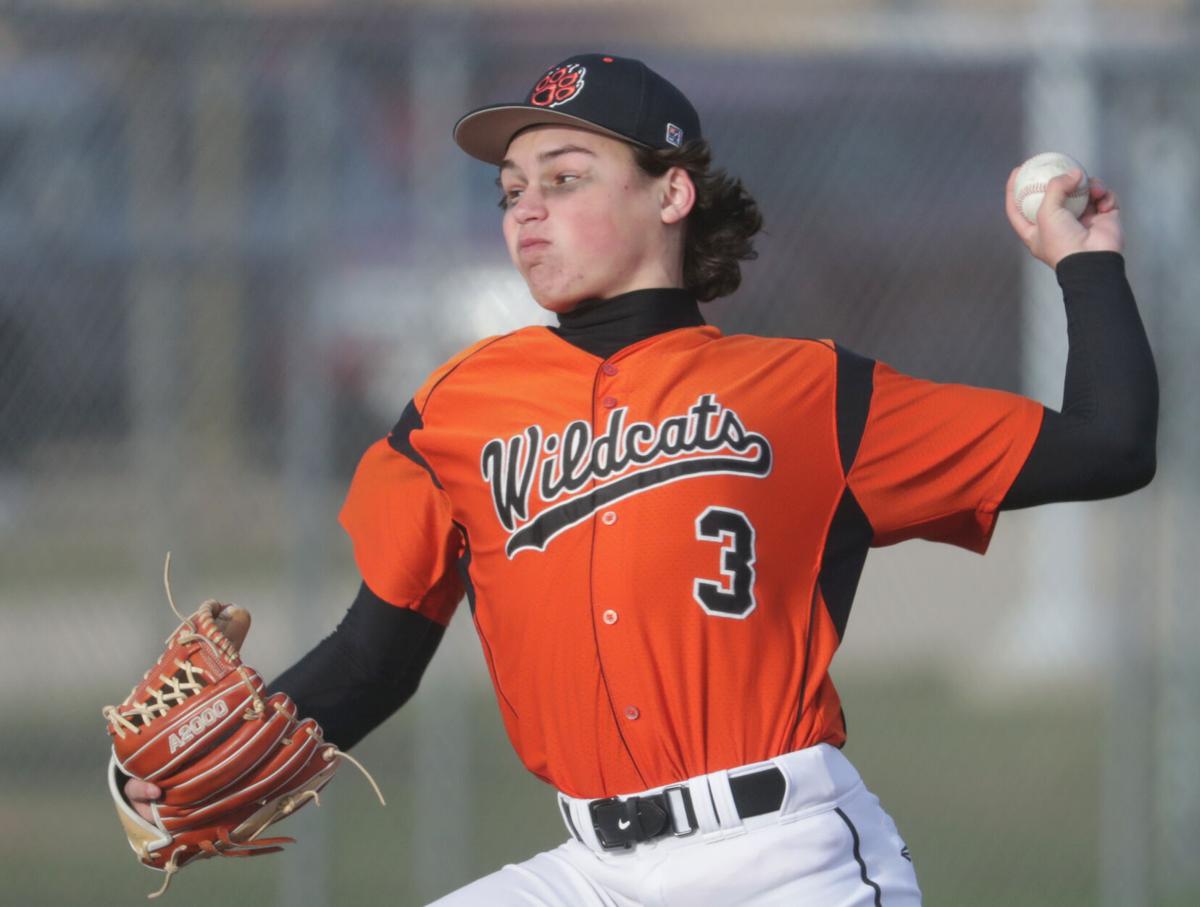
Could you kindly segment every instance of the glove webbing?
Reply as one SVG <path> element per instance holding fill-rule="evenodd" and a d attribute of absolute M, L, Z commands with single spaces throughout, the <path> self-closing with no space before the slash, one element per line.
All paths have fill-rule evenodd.
<path fill-rule="evenodd" d="M 181 670 L 174 676 L 158 675 L 163 686 L 153 691 L 153 700 L 130 704 L 122 711 L 117 706 L 104 706 L 101 714 L 112 723 L 114 728 L 121 738 L 125 738 L 125 728 L 137 735 L 141 729 L 128 718 L 140 718 L 143 726 L 166 714 L 173 706 L 200 692 L 204 685 L 196 676 L 203 678 L 206 674 L 204 668 L 176 660 L 174 665 Z M 168 647 L 184 645 L 192 641 L 199 641 L 209 646 L 218 657 L 232 663 L 241 677 L 253 700 L 253 705 L 243 716 L 248 720 L 265 716 L 265 705 L 240 660 L 240 655 L 233 643 L 217 628 L 210 615 L 204 613 L 198 618 L 199 628 L 188 618 L 183 616 L 174 601 L 169 582 L 170 552 L 165 557 L 163 578 L 165 591 L 170 607 L 181 622 L 179 636 L 169 636 L 165 642 Z M 149 669 L 143 676 L 143 683 L 149 675 Z M 136 685 L 130 695 L 137 691 Z"/>
<path fill-rule="evenodd" d="M 153 698 L 140 703 L 133 703 L 123 714 L 111 705 L 102 710 L 106 718 L 111 718 L 119 735 L 124 738 L 123 727 L 136 734 L 141 729 L 129 719 L 140 719 L 143 726 L 164 715 L 175 705 L 200 692 L 205 684 L 196 677 L 203 678 L 207 672 L 202 667 L 176 659 L 174 663 L 179 670 L 174 676 L 158 675 L 163 685 L 152 691 Z"/>

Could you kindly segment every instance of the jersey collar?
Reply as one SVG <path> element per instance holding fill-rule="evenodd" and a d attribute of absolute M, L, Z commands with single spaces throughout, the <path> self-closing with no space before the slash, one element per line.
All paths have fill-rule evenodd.
<path fill-rule="evenodd" d="M 698 303 L 688 290 L 676 288 L 657 288 L 631 291 L 608 299 L 590 299 L 582 302 L 569 312 L 558 315 L 558 326 L 549 329 L 560 338 L 585 351 L 602 359 L 609 358 L 621 349 L 660 333 L 684 327 L 702 326 L 706 323 L 700 313 Z"/>

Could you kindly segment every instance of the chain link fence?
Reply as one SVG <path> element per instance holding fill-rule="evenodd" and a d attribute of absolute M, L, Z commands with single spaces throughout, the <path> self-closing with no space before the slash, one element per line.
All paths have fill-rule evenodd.
<path fill-rule="evenodd" d="M 0 756 L 0 867 L 11 903 L 132 903 L 158 882 L 129 858 L 103 783 L 107 746 L 99 706 L 122 699 L 135 670 L 174 625 L 158 577 L 170 548 L 176 598 L 237 600 L 255 612 L 250 659 L 273 677 L 336 624 L 358 584 L 335 514 L 360 451 L 390 428 L 423 376 L 467 342 L 522 324 L 543 320 L 502 250 L 493 173 L 454 148 L 449 129 L 467 108 L 519 96 L 542 68 L 576 51 L 601 49 L 642 58 L 685 90 L 699 107 L 720 164 L 745 179 L 768 223 L 740 292 L 705 309 L 724 331 L 834 338 L 913 374 L 1023 392 L 1059 404 L 1066 329 L 1053 274 L 1030 262 L 1002 216 L 1002 189 L 1011 166 L 1047 147 L 1074 152 L 1122 194 L 1130 270 L 1159 364 L 1163 395 L 1159 478 L 1130 499 L 1006 514 L 987 559 L 917 542 L 872 554 L 834 676 L 844 694 L 852 758 L 906 834 L 929 905 L 1185 905 L 1199 901 L 1200 685 L 1196 549 L 1200 316 L 1192 299 L 1200 282 L 1200 13 L 1189 3 L 901 3 L 613 6 L 398 3 L 135 4 L 46 1 L 0 4 L 0 625 L 0 689 L 9 731 Z M 564 839 L 551 790 L 524 773 L 504 737 L 471 624 L 458 618 L 416 699 L 358 748 L 390 797 L 386 811 L 348 774 L 316 808 L 288 821 L 300 844 L 270 861 L 208 861 L 182 874 L 170 896 L 177 903 L 420 903 Z"/>

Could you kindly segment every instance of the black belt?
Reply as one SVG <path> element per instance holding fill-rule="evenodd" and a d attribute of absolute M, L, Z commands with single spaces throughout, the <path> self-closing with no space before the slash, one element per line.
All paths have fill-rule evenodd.
<path fill-rule="evenodd" d="M 613 797 L 589 801 L 588 812 L 598 840 L 604 850 L 630 848 L 639 843 L 670 834 L 683 838 L 699 829 L 688 785 L 677 785 L 652 795 L 624 798 Z M 759 771 L 728 778 L 735 809 L 739 817 L 745 819 L 775 811 L 781 807 L 786 789 L 785 777 L 779 768 L 773 766 Z M 679 793 L 683 808 L 682 816 L 670 797 L 674 791 Z M 569 827 L 579 840 L 584 840 L 576 831 L 568 810 L 564 808 Z"/>

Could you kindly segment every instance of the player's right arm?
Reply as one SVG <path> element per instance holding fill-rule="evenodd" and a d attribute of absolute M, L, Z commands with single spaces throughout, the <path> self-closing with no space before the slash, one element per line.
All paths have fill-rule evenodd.
<path fill-rule="evenodd" d="M 1144 487 L 1155 475 L 1158 402 L 1158 381 L 1152 353 L 1125 271 L 1119 207 L 1116 195 L 1097 180 L 1091 181 L 1089 205 L 1078 221 L 1063 205 L 1066 194 L 1076 186 L 1077 177 L 1061 176 L 1051 180 L 1036 224 L 1030 224 L 1017 210 L 1012 190 L 1015 170 L 1006 189 L 1006 211 L 1013 228 L 1035 257 L 1053 267 L 1062 290 L 1067 317 L 1068 353 L 1061 411 L 1045 408 L 1041 428 L 1028 458 L 1000 507 L 1007 510 L 1047 503 L 1112 497 Z"/>
<path fill-rule="evenodd" d="M 1047 503 L 1108 498 L 1134 491 L 1149 483 L 1155 474 L 1158 403 L 1158 384 L 1154 360 L 1120 256 L 1112 253 L 1069 256 L 1058 265 L 1057 275 L 1064 292 L 1069 342 L 1061 410 L 1044 407 L 1042 424 L 1032 450 L 1000 507 L 1009 510 Z"/>
<path fill-rule="evenodd" d="M 987 547 L 998 511 L 1058 501 L 1087 500 L 1124 494 L 1144 486 L 1154 476 L 1158 389 L 1153 357 L 1124 270 L 1116 196 L 1100 185 L 1093 185 L 1090 206 L 1079 223 L 1063 206 L 1063 199 L 1074 183 L 1063 176 L 1052 181 L 1035 225 L 1028 224 L 1012 203 L 1010 179 L 1007 203 L 1013 226 L 1036 258 L 1055 268 L 1067 308 L 1069 345 L 1062 411 L 1055 411 L 1019 395 L 959 385 L 943 385 L 903 375 L 881 363 L 866 361 L 845 374 L 862 376 L 839 394 L 859 399 L 861 441 L 855 447 L 847 480 L 875 544 L 888 544 L 916 537 L 949 542 L 981 552 Z"/>

